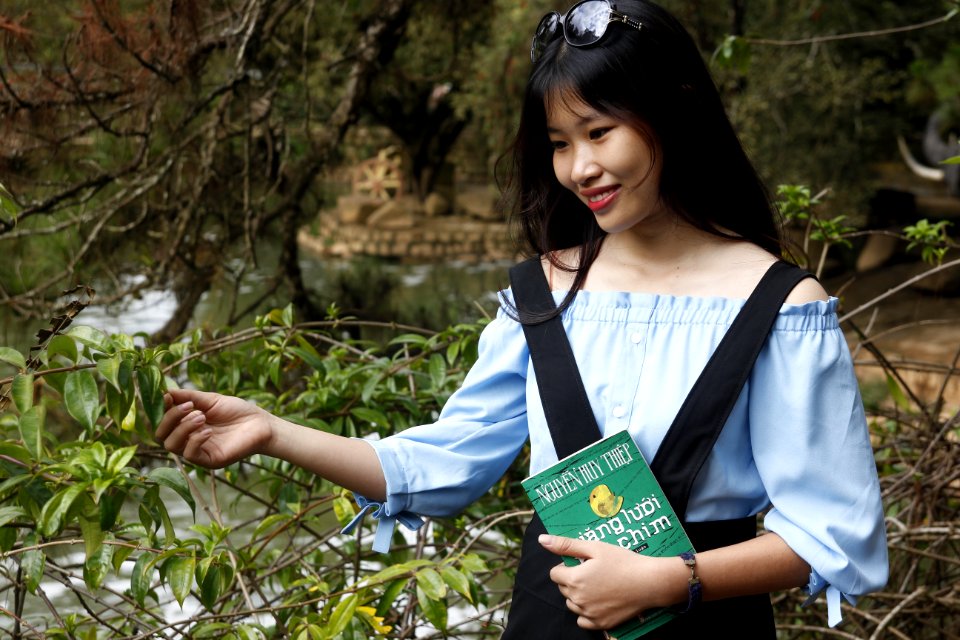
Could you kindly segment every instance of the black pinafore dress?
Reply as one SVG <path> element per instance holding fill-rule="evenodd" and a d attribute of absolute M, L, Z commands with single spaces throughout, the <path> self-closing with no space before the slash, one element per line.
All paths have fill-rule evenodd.
<path fill-rule="evenodd" d="M 757 531 L 757 516 L 710 522 L 686 522 L 684 517 L 691 488 L 732 409 L 787 295 L 799 281 L 812 275 L 786 262 L 776 262 L 770 267 L 733 322 L 685 400 L 650 465 L 698 552 L 753 539 Z M 545 414 L 559 460 L 598 440 L 600 434 L 559 315 L 540 323 L 525 321 L 556 309 L 539 257 L 515 265 L 510 272 L 512 289 L 532 358 Z M 569 611 L 557 586 L 549 579 L 549 570 L 561 560 L 538 544 L 537 537 L 546 532 L 538 516 L 534 516 L 524 535 L 508 623 L 500 640 L 596 640 L 604 638 L 604 633 L 578 628 L 576 615 Z M 713 636 L 724 630 L 741 638 L 773 640 L 776 636 L 773 614 L 768 593 L 701 603 L 694 609 L 646 635 L 650 640 L 670 640 Z"/>

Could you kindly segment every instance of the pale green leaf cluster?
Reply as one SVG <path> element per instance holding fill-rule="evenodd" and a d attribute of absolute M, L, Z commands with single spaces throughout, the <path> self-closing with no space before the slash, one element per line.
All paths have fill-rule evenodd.
<path fill-rule="evenodd" d="M 378 341 L 343 338 L 343 328 L 364 324 L 346 317 L 298 325 L 289 306 L 259 317 L 250 329 L 209 335 L 198 331 L 171 345 L 137 346 L 129 335 L 113 335 L 82 325 L 51 336 L 43 347 L 28 355 L 3 346 L 0 353 L 0 390 L 7 399 L 0 414 L 0 569 L 19 592 L 18 601 L 40 604 L 47 582 L 60 579 L 62 554 L 72 548 L 83 551 L 78 573 L 87 592 L 106 603 L 118 592 L 125 598 L 98 612 L 63 609 L 59 622 L 20 611 L 22 617 L 50 637 L 114 638 L 146 632 L 216 638 L 340 638 L 407 637 L 413 627 L 445 629 L 458 618 L 492 604 L 485 583 L 493 574 L 482 556 L 467 546 L 488 547 L 479 536 L 467 536 L 461 522 L 434 525 L 413 547 L 398 533 L 388 556 L 371 553 L 366 526 L 358 537 L 339 535 L 339 529 L 357 514 L 351 494 L 282 461 L 256 457 L 215 473 L 174 461 L 154 439 L 152 430 L 164 413 L 163 391 L 173 384 L 237 394 L 301 424 L 346 435 L 385 434 L 433 419 L 475 358 L 480 324 L 458 325 L 439 333 L 409 329 Z M 517 495 L 500 489 L 475 506 L 474 521 L 512 507 Z M 189 614 L 187 621 L 168 627 L 158 612 L 171 604 Z M 506 520 L 498 535 L 517 536 L 517 523 Z M 233 514 L 238 509 L 256 513 L 251 519 Z"/>

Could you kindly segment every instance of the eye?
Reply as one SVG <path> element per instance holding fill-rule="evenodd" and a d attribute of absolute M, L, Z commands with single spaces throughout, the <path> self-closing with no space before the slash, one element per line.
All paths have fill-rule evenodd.
<path fill-rule="evenodd" d="M 559 151 L 567 147 L 567 142 L 560 140 L 551 140 L 550 143 L 551 146 L 554 151 Z"/>
<path fill-rule="evenodd" d="M 608 133 L 611 129 L 611 127 L 602 127 L 589 130 L 589 138 L 592 140 L 597 140 L 601 138 Z"/>

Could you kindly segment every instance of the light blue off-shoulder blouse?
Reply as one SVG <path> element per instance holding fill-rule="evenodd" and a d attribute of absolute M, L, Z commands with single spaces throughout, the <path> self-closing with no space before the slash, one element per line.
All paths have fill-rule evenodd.
<path fill-rule="evenodd" d="M 825 590 L 831 626 L 840 620 L 840 597 L 854 603 L 856 596 L 881 588 L 887 580 L 888 566 L 884 521 L 875 461 L 849 350 L 838 324 L 835 298 L 783 306 L 749 379 L 692 490 L 687 513 L 690 522 L 744 517 L 768 509 L 763 526 L 779 536 L 813 568 L 808 589 L 812 597 Z M 479 358 L 460 389 L 450 397 L 436 423 L 415 427 L 372 443 L 386 476 L 386 503 L 374 504 L 381 519 L 413 514 L 440 516 L 455 514 L 490 488 L 501 477 L 529 437 L 531 448 L 531 475 L 557 462 L 522 327 L 502 309 L 480 335 Z M 627 429 L 648 461 L 652 459 L 686 395 L 745 301 L 718 297 L 684 297 L 639 293 L 580 291 L 562 316 L 593 411 L 604 435 Z M 565 292 L 553 292 L 558 303 Z"/>

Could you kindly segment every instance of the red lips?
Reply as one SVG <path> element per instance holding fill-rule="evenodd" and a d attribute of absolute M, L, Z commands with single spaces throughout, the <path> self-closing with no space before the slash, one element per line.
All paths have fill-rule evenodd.
<path fill-rule="evenodd" d="M 611 205 L 612 203 L 619 194 L 620 190 L 620 186 L 605 186 L 582 190 L 580 192 L 581 197 L 586 198 L 586 204 L 595 213 Z M 597 200 L 590 200 L 604 194 L 608 194 Z"/>

